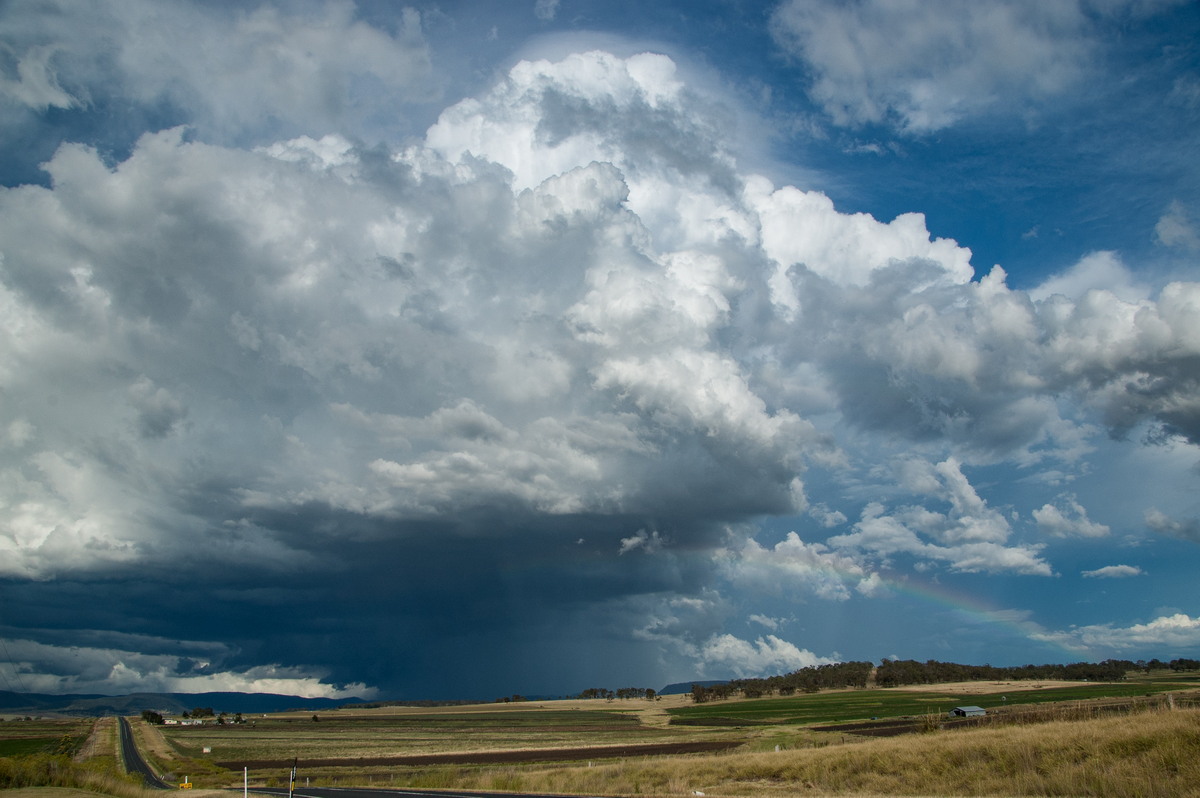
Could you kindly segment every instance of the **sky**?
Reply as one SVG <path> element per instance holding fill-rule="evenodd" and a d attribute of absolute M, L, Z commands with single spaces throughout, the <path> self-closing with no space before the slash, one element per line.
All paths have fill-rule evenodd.
<path fill-rule="evenodd" d="M 620 0 L 231 2 L 13 0 L 0 8 L 0 690 L 47 693 L 247 691 L 364 699 L 482 699 L 777 674 L 833 661 L 904 658 L 1004 665 L 1200 656 L 1200 4 L 1167 0 L 857 0 Z"/>

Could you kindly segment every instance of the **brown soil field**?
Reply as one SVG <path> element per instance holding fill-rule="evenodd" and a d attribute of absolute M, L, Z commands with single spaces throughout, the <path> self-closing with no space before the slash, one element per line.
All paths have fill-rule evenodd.
<path fill-rule="evenodd" d="M 341 759 L 317 759 L 301 760 L 306 767 L 366 767 L 400 765 L 421 766 L 447 764 L 499 764 L 572 761 L 717 752 L 729 750 L 740 745 L 740 741 L 701 741 L 694 742 L 552 749 L 533 749 L 446 754 L 413 755 L 389 757 Z M 253 770 L 292 767 L 293 759 L 226 762 L 216 762 L 219 766 L 233 770 L 247 767 Z"/>

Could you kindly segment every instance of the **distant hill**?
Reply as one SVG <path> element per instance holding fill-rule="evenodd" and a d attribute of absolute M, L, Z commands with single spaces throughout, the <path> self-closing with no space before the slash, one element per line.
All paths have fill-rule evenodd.
<path fill-rule="evenodd" d="M 52 695 L 0 691 L 0 713 L 26 715 L 49 714 L 91 716 L 112 715 L 138 715 L 144 710 L 176 715 L 197 707 L 212 708 L 216 713 L 243 714 L 277 712 L 289 710 L 324 710 L 349 704 L 362 703 L 361 699 L 306 698 L 276 694 L 221 692 L 195 693 L 140 693 L 118 696 L 85 694 Z"/>
<path fill-rule="evenodd" d="M 725 684 L 730 680 L 699 680 L 693 681 L 669 684 L 657 692 L 661 695 L 670 695 L 688 693 L 692 692 L 692 685 L 699 685 L 703 687 L 708 687 L 718 685 Z"/>

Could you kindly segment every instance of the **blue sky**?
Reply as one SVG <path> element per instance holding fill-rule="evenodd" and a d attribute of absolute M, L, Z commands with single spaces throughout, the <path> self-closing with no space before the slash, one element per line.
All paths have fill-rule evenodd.
<path fill-rule="evenodd" d="M 1109 0 L 1059 2 L 442 2 L 149 2 L 0 4 L 0 689 L 50 693 L 239 690 L 366 698 L 481 698 L 780 673 L 828 661 L 893 657 L 1013 664 L 1200 655 L 1200 599 L 1193 584 L 1200 536 L 1200 152 L 1200 11 L 1195 3 Z"/>

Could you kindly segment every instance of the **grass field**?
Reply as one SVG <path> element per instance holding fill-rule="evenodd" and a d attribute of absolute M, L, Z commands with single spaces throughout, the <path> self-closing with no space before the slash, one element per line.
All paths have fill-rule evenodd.
<path fill-rule="evenodd" d="M 93 720 L 63 719 L 39 719 L 30 721 L 12 720 L 0 723 L 0 757 L 19 756 L 40 753 L 54 753 L 71 754 L 77 751 L 87 738 L 93 726 Z"/>
<path fill-rule="evenodd" d="M 347 709 L 325 712 L 248 717 L 244 725 L 190 727 L 134 725 L 141 749 L 154 764 L 180 781 L 186 775 L 198 790 L 241 786 L 241 771 L 218 767 L 223 760 L 299 760 L 300 785 L 410 787 L 601 795 L 687 796 L 696 791 L 723 797 L 794 795 L 999 795 L 1200 796 L 1200 712 L 1184 698 L 1200 685 L 1197 679 L 1161 674 L 1114 684 L 978 684 L 842 691 L 755 700 L 729 700 L 694 706 L 687 697 L 666 697 L 658 701 L 554 701 L 455 707 Z M 470 762 L 451 764 L 411 764 L 391 757 L 456 752 L 515 752 L 552 749 L 582 749 L 725 739 L 739 745 L 733 752 L 664 756 L 581 757 L 573 761 Z M 67 739 L 89 741 L 76 749 L 85 766 L 111 771 L 113 722 L 109 719 L 96 722 L 60 721 L 0 723 L 0 745 L 55 747 Z M 940 731 L 882 739 L 812 730 L 811 726 L 874 717 L 934 717 L 964 703 L 998 709 L 989 716 L 1013 724 Z M 251 785 L 287 787 L 287 766 L 251 770 Z M 143 798 L 117 778 L 97 791 Z M 0 764 L 46 761 L 47 753 L 0 757 Z M 1119 715 L 1108 716 L 1079 710 L 1120 703 Z M 54 782 L 63 787 L 83 785 L 87 772 Z M 1171 700 L 1147 697 L 1184 689 Z"/>
<path fill-rule="evenodd" d="M 311 716 L 278 716 L 254 718 L 242 725 L 183 727 L 162 727 L 158 730 L 180 756 L 191 758 L 203 756 L 206 747 L 212 759 L 223 761 L 246 760 L 336 758 L 370 758 L 451 753 L 681 742 L 712 736 L 693 729 L 646 725 L 635 715 L 607 709 L 433 713 L 395 708 L 386 712 L 346 714 L 325 712 L 314 722 Z"/>
<path fill-rule="evenodd" d="M 940 692 L 933 686 L 916 690 L 897 688 L 829 692 L 792 697 L 737 701 L 719 701 L 674 709 L 668 712 L 676 723 L 727 725 L 731 722 L 748 724 L 796 724 L 807 725 L 877 717 L 886 718 L 946 713 L 956 706 L 973 705 L 989 708 L 1106 698 L 1140 697 L 1194 686 L 1195 682 L 1143 682 L 1088 684 L 1019 691 L 1006 690 L 965 695 L 959 692 Z"/>
<path fill-rule="evenodd" d="M 15 739 L 0 739 L 0 757 L 20 756 L 51 751 L 55 748 L 60 738 L 56 737 L 27 737 Z"/>

